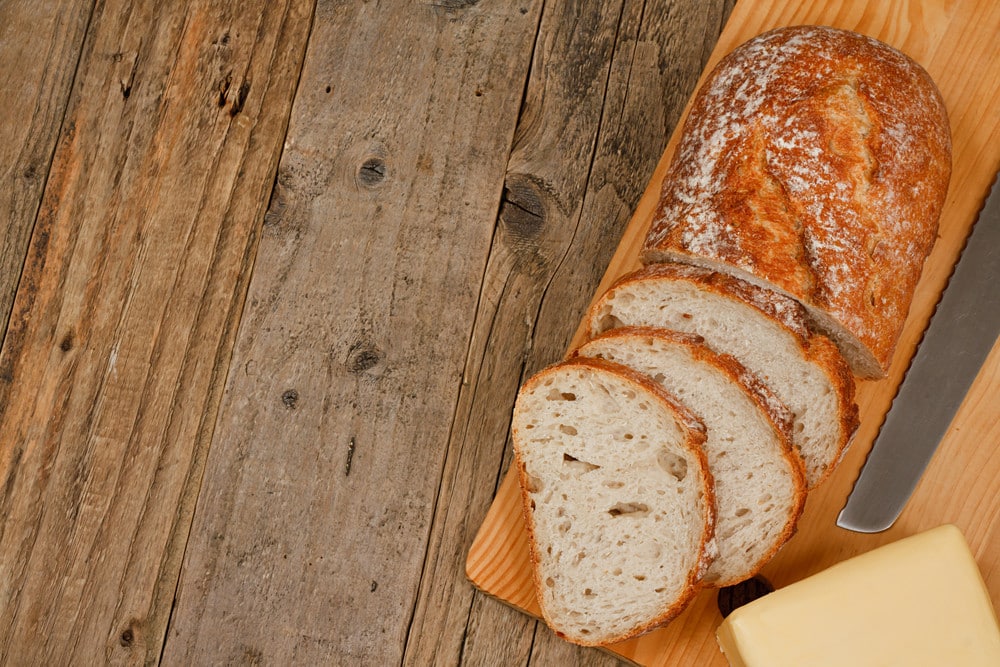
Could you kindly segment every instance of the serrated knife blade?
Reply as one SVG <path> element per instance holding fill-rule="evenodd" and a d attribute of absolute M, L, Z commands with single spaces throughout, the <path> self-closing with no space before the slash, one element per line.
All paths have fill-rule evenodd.
<path fill-rule="evenodd" d="M 838 526 L 862 533 L 880 532 L 890 527 L 899 516 L 996 340 L 1000 329 L 1000 186 L 994 183 L 896 395 L 850 495 L 836 522 Z"/>

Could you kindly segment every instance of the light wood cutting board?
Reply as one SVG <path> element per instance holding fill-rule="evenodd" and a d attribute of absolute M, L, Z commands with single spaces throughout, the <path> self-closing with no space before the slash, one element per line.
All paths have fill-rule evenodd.
<path fill-rule="evenodd" d="M 950 117 L 953 140 L 953 175 L 936 245 L 927 262 L 888 379 L 859 383 L 858 400 L 862 422 L 850 451 L 833 477 L 810 495 L 798 532 L 762 573 L 777 587 L 787 585 L 854 555 L 942 523 L 958 524 L 972 547 L 997 609 L 1000 603 L 1000 343 L 993 350 L 903 514 L 890 530 L 876 535 L 857 534 L 836 527 L 835 520 L 850 491 L 920 337 L 1000 165 L 1000 4 L 994 0 L 919 0 L 884 2 L 797 2 L 743 0 L 737 4 L 709 62 L 706 72 L 738 44 L 773 27 L 800 24 L 823 24 L 854 30 L 892 44 L 924 66 L 941 89 Z M 537 617 L 539 612 L 532 588 L 530 567 L 516 478 L 508 473 L 471 548 L 467 563 L 467 577 L 482 590 Z M 608 648 L 641 665 L 726 665 L 715 641 L 715 631 L 722 618 L 718 610 L 715 591 L 704 591 L 683 614 L 661 630 Z M 635 212 L 595 297 L 618 277 L 639 267 L 638 253 L 678 136 L 675 132 Z M 582 330 L 578 330 L 573 346 L 584 340 Z"/>

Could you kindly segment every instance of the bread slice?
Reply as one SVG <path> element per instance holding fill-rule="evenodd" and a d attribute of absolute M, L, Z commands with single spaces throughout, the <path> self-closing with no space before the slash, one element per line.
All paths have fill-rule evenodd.
<path fill-rule="evenodd" d="M 539 604 L 546 622 L 559 636 L 581 645 L 599 645 L 619 641 L 649 631 L 677 615 L 697 593 L 699 583 L 714 555 L 714 495 L 712 479 L 701 446 L 705 438 L 703 425 L 661 387 L 632 369 L 600 359 L 574 359 L 552 366 L 531 377 L 519 392 L 513 416 L 512 433 Z"/>
<path fill-rule="evenodd" d="M 724 274 L 697 267 L 674 264 L 652 265 L 619 279 L 591 308 L 586 325 L 592 336 L 623 325 L 662 327 L 701 336 L 714 352 L 731 355 L 763 381 L 793 413 L 793 442 L 804 460 L 808 488 L 814 488 L 830 474 L 840 460 L 859 422 L 854 397 L 854 378 L 835 345 L 824 336 L 809 333 L 802 306 L 791 299 Z"/>
<path fill-rule="evenodd" d="M 716 507 L 716 541 L 719 553 L 705 575 L 704 583 L 718 587 L 732 585 L 755 575 L 793 534 L 805 503 L 806 491 L 802 460 L 791 445 L 791 412 L 768 390 L 731 356 L 719 355 L 707 348 L 700 337 L 660 329 L 627 327 L 609 331 L 579 348 L 575 354 L 621 363 L 650 376 L 686 405 L 705 424 L 707 437 L 704 448 L 715 485 Z"/>

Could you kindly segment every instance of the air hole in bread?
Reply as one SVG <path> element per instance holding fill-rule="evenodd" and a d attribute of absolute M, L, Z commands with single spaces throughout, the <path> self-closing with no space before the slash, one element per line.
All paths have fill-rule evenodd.
<path fill-rule="evenodd" d="M 578 432 L 576 428 L 570 425 L 564 424 L 559 424 L 559 431 L 566 435 L 574 436 L 578 434 Z"/>
<path fill-rule="evenodd" d="M 652 378 L 656 383 L 662 384 L 666 378 L 665 374 L 661 373 L 656 373 Z"/>
<path fill-rule="evenodd" d="M 609 312 L 604 312 L 597 319 L 599 330 L 599 332 L 602 332 L 621 327 L 624 325 L 624 322 Z"/>
<path fill-rule="evenodd" d="M 624 482 L 617 480 L 608 480 L 603 482 L 603 486 L 608 488 L 615 489 L 623 488 L 626 484 Z"/>
<path fill-rule="evenodd" d="M 644 581 L 646 580 L 646 576 L 644 575 L 633 575 L 633 578 L 638 581 Z"/>
<path fill-rule="evenodd" d="M 612 570 L 611 574 L 615 576 L 620 576 L 622 573 L 622 568 L 618 567 L 613 570 Z"/>
<path fill-rule="evenodd" d="M 583 594 L 585 596 L 591 597 L 596 596 L 595 592 L 594 594 L 591 588 L 585 588 Z"/>
<path fill-rule="evenodd" d="M 546 399 L 552 401 L 575 401 L 577 397 L 574 393 L 561 391 L 556 388 L 550 391 L 546 396 Z"/>
<path fill-rule="evenodd" d="M 548 577 L 547 579 L 546 577 L 545 583 L 547 587 L 551 588 L 555 586 L 555 582 L 553 578 L 552 577 Z"/>
<path fill-rule="evenodd" d="M 600 468 L 601 466 L 580 460 L 565 452 L 563 454 L 563 465 L 578 475 L 584 474 Z"/>
<path fill-rule="evenodd" d="M 565 520 L 558 525 L 559 532 L 564 533 L 569 532 L 572 526 L 572 522 L 569 520 Z"/>
<path fill-rule="evenodd" d="M 526 476 L 526 490 L 530 493 L 537 493 L 543 490 L 544 486 L 543 481 L 534 475 L 528 474 Z"/>
<path fill-rule="evenodd" d="M 632 440 L 634 437 L 635 436 L 631 433 L 625 433 L 622 437 L 626 440 Z"/>
<path fill-rule="evenodd" d="M 748 508 L 740 508 L 735 511 L 735 516 L 738 517 L 742 517 L 750 513 L 750 509 Z"/>
<path fill-rule="evenodd" d="M 768 502 L 772 499 L 772 495 L 769 493 L 764 493 L 766 494 L 762 495 L 758 501 L 758 505 L 763 505 Z"/>
<path fill-rule="evenodd" d="M 675 478 L 678 482 L 682 482 L 686 477 L 688 463 L 686 459 L 677 454 L 664 449 L 659 452 L 657 456 L 658 463 L 662 469 Z"/>
<path fill-rule="evenodd" d="M 636 392 L 630 389 L 628 389 L 623 392 L 623 394 L 626 398 L 630 400 L 634 400 L 636 397 Z"/>
<path fill-rule="evenodd" d="M 661 593 L 665 591 L 667 589 L 664 587 L 659 587 L 661 588 L 656 588 L 655 587 L 654 592 L 659 593 Z"/>
<path fill-rule="evenodd" d="M 590 634 L 590 631 L 589 630 L 585 628 L 581 628 L 579 631 L 580 633 L 585 635 Z"/>
<path fill-rule="evenodd" d="M 608 510 L 608 514 L 614 517 L 624 516 L 639 517 L 643 517 L 649 514 L 649 509 L 648 505 L 642 503 L 624 502 L 617 503 Z"/>
<path fill-rule="evenodd" d="M 642 402 L 640 403 L 639 404 L 639 408 L 643 410 L 647 410 L 649 409 L 649 405 L 647 403 L 643 402 Z"/>

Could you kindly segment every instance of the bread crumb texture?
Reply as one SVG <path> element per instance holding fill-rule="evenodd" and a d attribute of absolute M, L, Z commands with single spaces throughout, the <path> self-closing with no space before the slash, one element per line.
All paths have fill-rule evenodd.
<path fill-rule="evenodd" d="M 535 565 L 535 582 L 545 620 L 560 635 L 582 644 L 606 643 L 642 632 L 674 615 L 694 594 L 694 583 L 703 574 L 708 540 L 712 533 L 710 483 L 703 459 L 686 418 L 679 415 L 652 390 L 588 362 L 562 364 L 533 377 L 520 392 L 514 418 L 514 441 Z"/>

